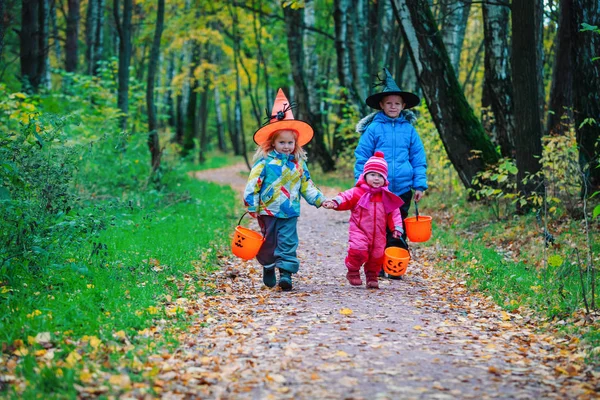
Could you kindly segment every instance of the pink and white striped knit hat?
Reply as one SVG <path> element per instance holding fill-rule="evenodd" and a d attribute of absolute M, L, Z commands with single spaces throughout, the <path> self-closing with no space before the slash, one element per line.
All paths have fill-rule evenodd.
<path fill-rule="evenodd" d="M 374 155 L 365 163 L 363 171 L 363 176 L 370 172 L 375 172 L 381 174 L 387 182 L 388 170 L 388 165 L 384 157 L 384 153 L 380 151 L 376 151 Z"/>

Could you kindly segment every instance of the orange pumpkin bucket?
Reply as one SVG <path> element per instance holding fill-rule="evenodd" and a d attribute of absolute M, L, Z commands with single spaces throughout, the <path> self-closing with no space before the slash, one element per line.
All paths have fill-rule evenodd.
<path fill-rule="evenodd" d="M 265 239 L 261 234 L 251 229 L 240 226 L 242 218 L 247 214 L 247 212 L 242 215 L 239 221 L 234 233 L 231 246 L 232 253 L 236 256 L 245 260 L 253 259 L 257 254 L 261 247 Z"/>
<path fill-rule="evenodd" d="M 432 217 L 430 216 L 419 215 L 417 204 L 415 201 L 416 217 L 407 217 L 404 221 L 406 232 L 408 239 L 412 242 L 424 242 L 428 241 L 431 237 L 432 233 Z"/>
<path fill-rule="evenodd" d="M 405 249 L 398 247 L 390 247 L 385 249 L 383 267 L 384 271 L 389 275 L 394 276 L 401 276 L 406 273 L 408 264 L 410 260 L 410 253 Z"/>

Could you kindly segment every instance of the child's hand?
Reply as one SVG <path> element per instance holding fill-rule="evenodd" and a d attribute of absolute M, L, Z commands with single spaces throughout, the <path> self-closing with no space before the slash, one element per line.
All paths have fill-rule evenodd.
<path fill-rule="evenodd" d="M 392 235 L 395 239 L 398 239 L 402 237 L 403 232 L 398 230 L 395 230 Z"/>
<path fill-rule="evenodd" d="M 323 201 L 322 205 L 324 208 L 329 209 L 333 209 L 337 208 L 337 204 L 336 202 L 331 200 L 328 200 L 324 202 Z"/>

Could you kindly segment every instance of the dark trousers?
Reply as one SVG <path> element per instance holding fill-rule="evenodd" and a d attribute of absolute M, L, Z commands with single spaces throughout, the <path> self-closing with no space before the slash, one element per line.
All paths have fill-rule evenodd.
<path fill-rule="evenodd" d="M 258 222 L 265 240 L 256 257 L 257 261 L 266 268 L 271 268 L 276 267 L 291 273 L 296 273 L 299 268 L 299 262 L 296 252 L 298 246 L 297 225 L 297 217 L 291 218 L 279 218 L 261 215 L 258 218 Z"/>
<path fill-rule="evenodd" d="M 387 230 L 386 235 L 386 247 L 400 247 L 405 249 L 409 249 L 406 243 L 406 226 L 404 226 L 404 232 L 402 236 L 402 240 L 394 238 L 392 231 Z M 400 211 L 403 222 L 408 215 L 409 210 L 413 195 L 412 189 L 399 196 L 405 203 L 400 207 Z"/>

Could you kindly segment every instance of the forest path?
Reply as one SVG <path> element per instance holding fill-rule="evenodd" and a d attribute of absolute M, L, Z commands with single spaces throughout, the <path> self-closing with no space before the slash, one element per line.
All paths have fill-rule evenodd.
<path fill-rule="evenodd" d="M 220 293 L 216 296 L 199 296 L 195 301 L 198 318 L 177 352 L 166 359 L 156 382 L 165 398 L 270 399 L 497 399 L 593 398 L 596 394 L 591 373 L 568 341 L 535 333 L 535 327 L 527 317 L 507 313 L 482 296 L 468 291 L 462 281 L 444 275 L 435 268 L 437 252 L 435 239 L 411 246 L 412 258 L 404 280 L 380 280 L 380 290 L 368 290 L 364 287 L 352 287 L 346 282 L 344 260 L 347 244 L 348 213 L 315 208 L 303 202 L 301 216 L 298 221 L 300 270 L 294 277 L 294 289 L 290 292 L 265 288 L 262 283 L 262 267 L 254 260 L 244 262 L 236 258 L 225 259 L 223 269 L 208 277 Z M 230 167 L 194 173 L 195 178 L 232 186 L 240 197 L 248 171 L 243 164 Z M 233 227 L 238 221 L 225 222 Z M 324 190 L 328 196 L 336 192 Z"/>

